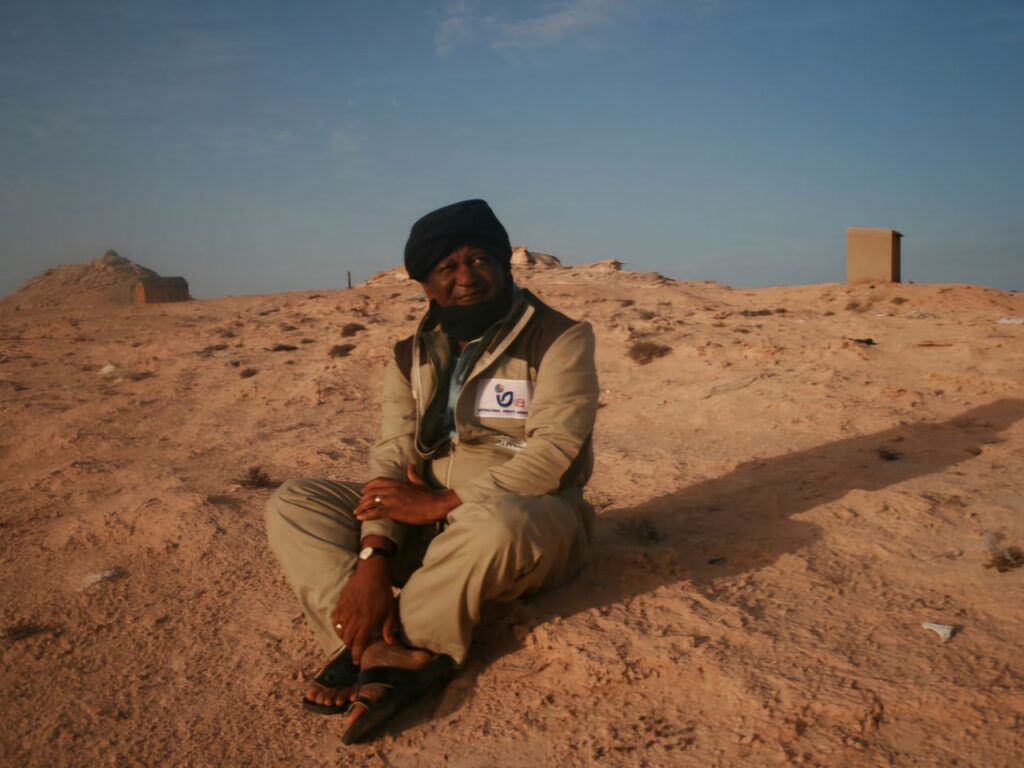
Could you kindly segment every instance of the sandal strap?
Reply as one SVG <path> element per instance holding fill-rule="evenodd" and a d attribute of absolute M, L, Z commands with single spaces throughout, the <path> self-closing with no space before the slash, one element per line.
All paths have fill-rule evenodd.
<path fill-rule="evenodd" d="M 329 661 L 313 679 L 317 683 L 325 687 L 333 688 L 355 684 L 360 668 L 353 663 L 350 649 L 345 648 L 335 657 Z"/>
<path fill-rule="evenodd" d="M 374 699 L 361 695 L 357 695 L 353 701 L 352 706 L 357 704 L 361 705 L 369 712 L 373 710 L 375 705 L 380 704 L 379 699 L 373 698 Z"/>
<path fill-rule="evenodd" d="M 420 676 L 421 670 L 407 669 L 395 667 L 382 666 L 361 670 L 358 677 L 358 686 L 373 684 L 390 688 L 401 688 L 416 684 Z"/>

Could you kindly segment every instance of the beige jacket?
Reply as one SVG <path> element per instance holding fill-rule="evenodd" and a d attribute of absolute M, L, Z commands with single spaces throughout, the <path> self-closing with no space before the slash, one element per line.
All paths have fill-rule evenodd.
<path fill-rule="evenodd" d="M 577 495 L 591 475 L 593 463 L 591 440 L 599 394 L 595 363 L 595 341 L 590 323 L 574 321 L 543 303 L 527 290 L 517 288 L 510 313 L 479 343 L 477 357 L 461 389 L 455 407 L 455 437 L 442 434 L 452 356 L 447 338 L 428 312 L 413 335 L 397 344 L 384 376 L 381 433 L 369 456 L 372 476 L 405 479 L 407 464 L 412 463 L 437 486 L 453 489 L 464 503 L 483 502 L 496 494 L 509 493 L 533 496 L 562 492 Z M 362 535 L 379 534 L 401 542 L 402 526 L 391 521 L 368 521 L 362 525 Z"/>

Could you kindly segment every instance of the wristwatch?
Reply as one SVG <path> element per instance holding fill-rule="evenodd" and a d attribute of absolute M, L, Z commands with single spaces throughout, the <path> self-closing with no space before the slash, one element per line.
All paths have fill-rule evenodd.
<path fill-rule="evenodd" d="M 360 551 L 358 556 L 359 560 L 369 560 L 372 556 L 377 555 L 387 558 L 392 555 L 392 551 L 386 548 L 370 547 L 369 546 L 364 548 Z"/>

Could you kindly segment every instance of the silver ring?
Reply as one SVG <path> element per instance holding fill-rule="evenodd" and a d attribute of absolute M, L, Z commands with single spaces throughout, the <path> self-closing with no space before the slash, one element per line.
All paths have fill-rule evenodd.
<path fill-rule="evenodd" d="M 379 504 L 382 502 L 382 498 L 380 496 L 376 496 L 372 499 L 375 504 Z"/>
<path fill-rule="evenodd" d="M 343 627 L 344 626 L 340 623 L 337 623 L 334 625 L 337 630 L 341 630 Z"/>

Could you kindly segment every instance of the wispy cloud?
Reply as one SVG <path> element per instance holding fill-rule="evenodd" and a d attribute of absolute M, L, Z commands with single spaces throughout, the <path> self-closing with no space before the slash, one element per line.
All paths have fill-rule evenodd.
<path fill-rule="evenodd" d="M 478 6 L 462 0 L 447 6 L 435 32 L 435 46 L 439 55 L 446 55 L 459 45 L 471 39 L 481 39 L 494 49 L 505 51 L 555 46 L 581 34 L 609 26 L 625 9 L 625 0 L 566 0 L 550 5 L 543 12 L 518 18 L 512 18 L 482 13 Z"/>
<path fill-rule="evenodd" d="M 554 45 L 578 34 L 608 25 L 622 9 L 623 3 L 619 0 L 572 0 L 549 12 L 519 21 L 510 21 L 499 24 L 497 28 L 498 35 L 493 44 L 498 49 L 531 48 Z"/>
<path fill-rule="evenodd" d="M 446 7 L 444 14 L 435 32 L 435 47 L 439 55 L 446 55 L 460 43 L 470 37 L 476 24 L 471 10 L 464 2 L 453 3 Z"/>

